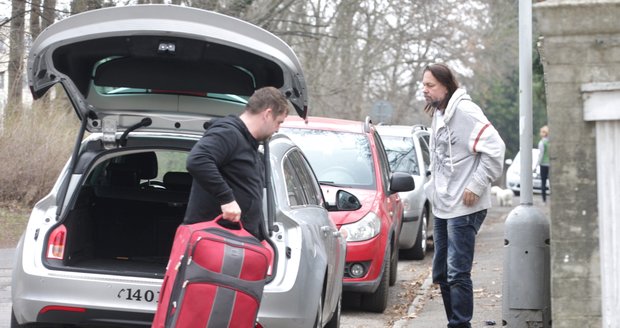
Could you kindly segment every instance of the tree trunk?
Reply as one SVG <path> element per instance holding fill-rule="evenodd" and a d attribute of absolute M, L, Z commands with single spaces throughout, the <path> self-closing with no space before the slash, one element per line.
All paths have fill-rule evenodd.
<path fill-rule="evenodd" d="M 103 7 L 103 0 L 72 0 L 71 3 L 71 13 L 72 15 L 83 12 L 95 9 L 98 9 Z"/>
<path fill-rule="evenodd" d="M 44 0 L 44 1 L 41 24 L 43 30 L 44 29 L 51 25 L 55 22 L 56 4 L 56 0 Z"/>
<path fill-rule="evenodd" d="M 22 104 L 23 75 L 24 59 L 24 32 L 25 0 L 12 0 L 12 6 L 9 43 L 10 42 L 8 73 L 9 82 L 8 91 L 7 108 L 8 112 L 17 110 Z"/>
<path fill-rule="evenodd" d="M 40 34 L 41 30 L 41 18 L 42 14 L 41 7 L 41 0 L 31 0 L 30 3 L 31 8 L 30 13 L 30 25 L 29 27 L 32 40 L 36 39 L 36 37 Z"/>

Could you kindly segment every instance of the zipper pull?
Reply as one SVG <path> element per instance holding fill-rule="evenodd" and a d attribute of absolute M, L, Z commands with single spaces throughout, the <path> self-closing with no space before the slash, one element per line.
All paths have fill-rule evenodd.
<path fill-rule="evenodd" d="M 182 263 L 184 256 L 185 255 L 181 255 L 180 258 L 175 267 L 175 271 L 179 271 L 178 270 Z"/>

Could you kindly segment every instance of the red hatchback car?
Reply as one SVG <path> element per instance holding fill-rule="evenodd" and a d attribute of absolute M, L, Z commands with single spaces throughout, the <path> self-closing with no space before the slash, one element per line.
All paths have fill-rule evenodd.
<path fill-rule="evenodd" d="M 387 155 L 379 135 L 368 117 L 365 122 L 319 117 L 309 117 L 306 121 L 291 116 L 281 125 L 280 132 L 289 136 L 303 151 L 310 162 L 321 185 L 328 204 L 335 204 L 335 193 L 337 189 L 344 189 L 352 193 L 359 199 L 360 203 L 351 205 L 359 207 L 356 211 L 329 212 L 340 231 L 347 237 L 347 249 L 345 273 L 343 281 L 343 290 L 361 293 L 361 307 L 365 310 L 375 312 L 383 312 L 387 306 L 389 287 L 395 284 L 398 260 L 398 238 L 402 223 L 403 205 L 397 193 L 414 189 L 414 182 L 410 175 L 398 172 L 391 172 Z"/>

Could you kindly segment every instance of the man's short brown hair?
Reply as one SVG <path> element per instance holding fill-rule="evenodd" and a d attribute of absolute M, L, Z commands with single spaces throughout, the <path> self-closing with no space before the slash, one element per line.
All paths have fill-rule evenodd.
<path fill-rule="evenodd" d="M 257 89 L 249 99 L 246 105 L 246 111 L 256 114 L 261 112 L 268 108 L 271 108 L 273 113 L 274 117 L 284 114 L 288 115 L 290 106 L 289 102 L 279 89 L 270 86 Z"/>

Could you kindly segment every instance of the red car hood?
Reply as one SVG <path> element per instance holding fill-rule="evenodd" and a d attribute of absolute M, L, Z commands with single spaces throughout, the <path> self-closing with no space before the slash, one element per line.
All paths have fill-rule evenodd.
<path fill-rule="evenodd" d="M 336 192 L 340 189 L 346 190 L 356 196 L 359 200 L 361 204 L 361 208 L 355 211 L 329 211 L 329 216 L 339 229 L 341 225 L 355 222 L 359 220 L 370 211 L 371 211 L 374 206 L 374 201 L 376 197 L 377 190 L 346 188 L 327 186 L 323 185 L 322 188 L 325 199 L 331 205 L 335 204 L 335 198 Z"/>

